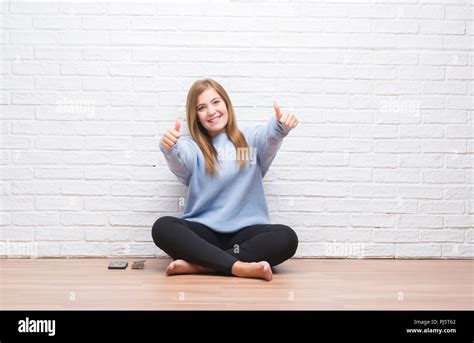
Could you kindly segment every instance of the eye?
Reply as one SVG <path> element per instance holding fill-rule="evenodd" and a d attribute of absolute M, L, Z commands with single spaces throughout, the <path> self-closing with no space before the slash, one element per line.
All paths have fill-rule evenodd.
<path fill-rule="evenodd" d="M 199 108 L 196 110 L 201 111 L 203 110 L 203 107 L 197 107 Z"/>
<path fill-rule="evenodd" d="M 220 103 L 220 100 L 217 100 L 213 103 L 216 104 Z"/>

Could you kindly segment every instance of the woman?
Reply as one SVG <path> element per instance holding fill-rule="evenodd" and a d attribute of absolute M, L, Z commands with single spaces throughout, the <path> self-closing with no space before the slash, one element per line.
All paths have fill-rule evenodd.
<path fill-rule="evenodd" d="M 160 142 L 160 149 L 163 153 L 170 169 L 182 183 L 188 186 L 187 199 L 183 215 L 179 218 L 170 216 L 161 217 L 153 225 L 152 234 L 155 244 L 174 259 L 166 269 L 167 275 L 216 272 L 242 277 L 260 278 L 269 281 L 273 278 L 271 266 L 279 264 L 293 256 L 297 248 L 298 240 L 296 233 L 288 226 L 270 223 L 262 181 L 272 162 L 284 138 L 292 128 L 296 127 L 298 121 L 293 113 L 283 113 L 275 101 L 274 106 L 275 114 L 267 124 L 239 131 L 233 107 L 228 94 L 220 84 L 210 78 L 194 82 L 188 93 L 186 108 L 188 125 L 192 139 L 180 139 L 181 122 L 176 120 L 175 127 L 167 130 Z"/>

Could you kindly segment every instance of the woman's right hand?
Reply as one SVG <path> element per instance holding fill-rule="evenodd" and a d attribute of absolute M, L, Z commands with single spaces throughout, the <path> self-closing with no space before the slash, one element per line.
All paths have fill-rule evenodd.
<path fill-rule="evenodd" d="M 164 134 L 161 141 L 163 146 L 167 149 L 169 150 L 173 148 L 173 146 L 177 143 L 180 138 L 180 130 L 181 124 L 180 119 L 177 119 L 175 123 L 175 127 L 173 128 L 169 128 Z"/>

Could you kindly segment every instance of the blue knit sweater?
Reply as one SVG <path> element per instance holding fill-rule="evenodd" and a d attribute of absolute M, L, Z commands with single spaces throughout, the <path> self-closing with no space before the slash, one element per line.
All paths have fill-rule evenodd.
<path fill-rule="evenodd" d="M 269 224 L 270 220 L 262 180 L 274 159 L 283 139 L 291 129 L 284 128 L 273 115 L 268 123 L 250 128 L 241 129 L 249 145 L 252 156 L 242 170 L 236 160 L 236 149 L 228 137 L 226 132 L 221 133 L 211 139 L 218 154 L 217 174 L 213 176 L 206 173 L 204 155 L 195 141 L 191 138 L 185 139 L 181 138 L 169 151 L 160 144 L 160 149 L 163 153 L 170 169 L 184 185 L 188 186 L 187 197 L 183 215 L 179 218 L 203 224 L 217 232 L 226 233 L 235 232 L 247 226 L 258 224 Z"/>

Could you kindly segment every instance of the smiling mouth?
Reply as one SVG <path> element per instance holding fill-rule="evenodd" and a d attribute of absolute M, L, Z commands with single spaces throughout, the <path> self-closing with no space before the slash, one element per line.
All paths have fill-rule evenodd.
<path fill-rule="evenodd" d="M 221 116 L 217 116 L 207 121 L 210 123 L 214 123 L 218 121 L 223 115 L 219 115 Z"/>

